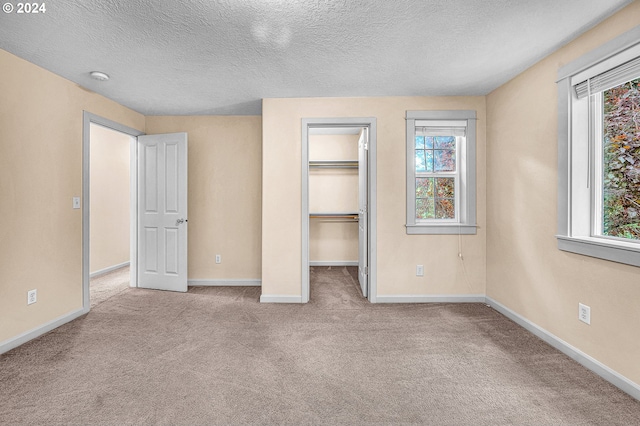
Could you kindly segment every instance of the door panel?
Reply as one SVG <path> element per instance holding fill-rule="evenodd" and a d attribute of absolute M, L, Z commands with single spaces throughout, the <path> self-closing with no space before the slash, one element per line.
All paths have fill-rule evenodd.
<path fill-rule="evenodd" d="M 138 256 L 139 265 L 138 287 L 185 292 L 187 288 L 187 139 L 186 132 L 172 134 L 138 136 L 139 155 L 138 170 L 138 221 L 139 237 Z"/>
<path fill-rule="evenodd" d="M 358 274 L 360 286 L 364 297 L 368 297 L 368 242 L 367 238 L 368 230 L 368 196 L 367 192 L 368 184 L 367 180 L 368 152 L 368 128 L 363 128 L 361 132 L 358 144 L 358 162 L 359 186 L 358 190 L 359 204 L 359 212 L 358 216 L 359 224 L 359 240 L 358 249 L 359 253 Z"/>

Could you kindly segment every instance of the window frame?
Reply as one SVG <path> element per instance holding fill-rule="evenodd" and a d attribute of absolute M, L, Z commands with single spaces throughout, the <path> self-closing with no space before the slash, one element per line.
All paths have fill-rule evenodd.
<path fill-rule="evenodd" d="M 640 25 L 607 43 L 566 65 L 559 70 L 557 83 L 558 97 L 558 204 L 557 243 L 560 250 L 630 265 L 640 266 L 640 242 L 631 241 L 599 235 L 595 235 L 598 227 L 594 217 L 600 208 L 597 197 L 599 192 L 595 177 L 601 166 L 598 162 L 602 157 L 600 152 L 596 151 L 600 144 L 597 138 L 590 138 L 588 115 L 592 113 L 592 97 L 578 99 L 573 86 L 591 77 L 607 71 L 640 55 Z M 599 123 L 594 120 L 591 131 L 598 132 Z"/>
<path fill-rule="evenodd" d="M 477 234 L 476 212 L 476 110 L 438 110 L 436 111 L 406 111 L 406 118 L 406 226 L 406 231 L 408 235 L 425 234 Z M 415 171 L 415 148 L 416 122 L 421 120 L 444 121 L 466 121 L 466 135 L 464 143 L 460 143 L 457 137 L 456 150 L 456 174 L 449 173 L 447 177 L 456 176 L 456 189 L 455 193 L 456 213 L 456 219 L 432 219 L 416 220 L 416 178 L 423 175 Z M 430 177 L 437 177 L 438 173 L 433 172 Z"/>

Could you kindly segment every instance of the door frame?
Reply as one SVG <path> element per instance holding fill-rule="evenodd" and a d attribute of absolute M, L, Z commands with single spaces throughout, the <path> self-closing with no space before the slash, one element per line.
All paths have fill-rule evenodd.
<path fill-rule="evenodd" d="M 83 307 L 84 312 L 89 312 L 90 308 L 90 182 L 90 123 L 95 124 L 132 136 L 130 147 L 130 263 L 131 287 L 137 287 L 137 137 L 146 133 L 83 110 L 83 128 L 82 163 L 83 167 L 82 174 L 82 263 Z"/>
<path fill-rule="evenodd" d="M 301 157 L 302 193 L 301 197 L 302 249 L 301 303 L 309 302 L 310 292 L 309 251 L 309 128 L 365 127 L 369 128 L 369 150 L 367 174 L 368 218 L 367 226 L 368 250 L 368 300 L 372 303 L 376 303 L 377 295 L 377 187 L 376 179 L 377 175 L 377 121 L 375 117 L 363 117 L 359 118 L 302 118 L 302 153 Z"/>

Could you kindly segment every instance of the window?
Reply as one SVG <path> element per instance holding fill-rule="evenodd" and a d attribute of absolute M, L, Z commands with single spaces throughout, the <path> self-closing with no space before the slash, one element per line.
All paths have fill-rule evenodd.
<path fill-rule="evenodd" d="M 640 78 L 636 78 L 592 96 L 595 96 L 597 124 L 603 130 L 595 137 L 597 155 L 601 157 L 597 159 L 596 165 L 601 166 L 601 170 L 596 169 L 595 225 L 594 234 L 599 236 L 624 239 L 640 242 Z M 637 73 L 640 76 L 640 66 Z"/>
<path fill-rule="evenodd" d="M 407 111 L 406 119 L 407 123 L 407 221 L 406 226 L 408 234 L 476 234 L 475 211 L 475 141 L 476 115 L 475 111 Z"/>
<path fill-rule="evenodd" d="M 558 248 L 563 250 L 633 265 L 640 266 L 640 45 L 640 26 L 561 69 L 558 82 L 559 98 L 559 189 Z"/>

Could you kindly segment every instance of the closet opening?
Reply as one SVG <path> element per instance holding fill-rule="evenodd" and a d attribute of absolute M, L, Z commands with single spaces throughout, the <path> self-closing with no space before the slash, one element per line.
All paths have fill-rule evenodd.
<path fill-rule="evenodd" d="M 375 303 L 375 118 L 354 119 L 303 119 L 303 151 L 302 180 L 303 184 L 302 211 L 303 262 L 302 267 L 302 302 L 307 303 L 315 292 L 326 291 L 351 297 L 356 302 L 365 298 Z"/>

